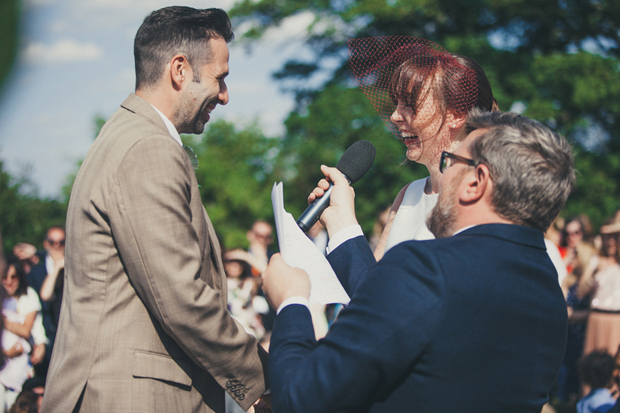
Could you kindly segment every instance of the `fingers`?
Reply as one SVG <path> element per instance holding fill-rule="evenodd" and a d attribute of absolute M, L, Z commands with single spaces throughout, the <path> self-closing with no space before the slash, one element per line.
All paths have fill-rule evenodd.
<path fill-rule="evenodd" d="M 334 167 L 329 167 L 321 164 L 321 170 L 326 177 L 327 178 L 336 185 L 349 185 L 348 181 L 342 173 L 338 169 Z"/>
<path fill-rule="evenodd" d="M 24 351 L 22 346 L 20 342 L 16 342 L 12 347 L 10 351 L 15 356 L 19 356 L 19 355 L 23 354 Z"/>
<path fill-rule="evenodd" d="M 13 251 L 14 255 L 19 259 L 22 260 L 29 259 L 36 253 L 36 249 L 33 245 L 25 243 L 19 243 L 14 246 Z"/>
<path fill-rule="evenodd" d="M 308 203 L 310 204 L 311 203 L 318 198 L 322 197 L 323 196 L 325 191 L 330 188 L 330 183 L 326 180 L 325 179 L 321 179 L 318 183 L 316 188 L 311 192 L 308 198 Z"/>
<path fill-rule="evenodd" d="M 267 269 L 263 274 L 263 290 L 269 303 L 273 308 L 278 309 L 282 303 L 290 297 L 297 296 L 308 298 L 310 294 L 310 282 L 308 276 L 305 271 L 298 268 L 294 268 L 290 266 L 285 262 L 280 254 L 274 254 L 271 258 Z"/>

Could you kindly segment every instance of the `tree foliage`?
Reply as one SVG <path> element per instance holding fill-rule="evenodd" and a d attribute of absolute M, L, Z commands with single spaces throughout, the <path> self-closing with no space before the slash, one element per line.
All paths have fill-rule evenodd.
<path fill-rule="evenodd" d="M 275 180 L 274 169 L 274 158 L 277 153 L 279 140 L 265 137 L 257 127 L 253 126 L 237 131 L 232 123 L 220 120 L 209 124 L 204 134 L 200 136 L 183 136 L 183 141 L 192 148 L 199 158 L 199 164 L 196 173 L 203 203 L 225 248 L 247 246 L 246 231 L 250 229 L 255 220 L 260 219 L 272 220 L 271 200 L 270 195 L 272 186 Z"/>
<path fill-rule="evenodd" d="M 64 225 L 66 214 L 66 204 L 56 200 L 40 199 L 33 195 L 23 193 L 23 183 L 13 178 L 4 169 L 0 160 L 0 227 L 2 231 L 3 250 L 5 254 L 10 252 L 15 244 L 19 242 L 27 242 L 41 247 L 44 238 L 49 227 L 55 225 Z"/>
<path fill-rule="evenodd" d="M 10 71 L 17 53 L 19 20 L 20 12 L 20 0 L 2 0 L 0 3 L 0 89 L 1 89 Z"/>
<path fill-rule="evenodd" d="M 364 96 L 353 91 L 347 64 L 347 38 L 388 35 L 410 35 L 433 40 L 452 52 L 474 57 L 486 71 L 502 110 L 518 109 L 528 116 L 547 124 L 569 138 L 574 143 L 579 187 L 572 195 L 563 214 L 588 213 L 597 226 L 620 205 L 620 190 L 615 183 L 619 181 L 620 145 L 620 2 L 606 0 L 321 0 L 241 0 L 231 11 L 234 21 L 250 28 L 241 37 L 248 43 L 258 39 L 270 28 L 279 26 L 285 19 L 304 13 L 313 13 L 314 21 L 308 28 L 306 44 L 313 55 L 310 59 L 290 61 L 274 76 L 278 79 L 297 80 L 296 92 L 298 105 L 288 120 L 283 146 L 290 159 L 294 159 L 292 147 L 334 150 L 332 159 L 360 134 L 356 126 L 379 118 L 370 111 L 358 116 L 352 108 L 366 100 Z M 385 199 L 395 197 L 397 189 L 411 178 L 401 171 L 387 176 L 398 183 L 391 185 L 387 177 L 374 196 L 365 193 L 366 182 L 360 182 L 356 205 L 359 212 L 374 208 L 375 214 Z M 313 172 L 304 180 L 302 171 L 314 171 L 318 162 L 328 157 L 324 152 L 306 149 L 297 156 L 305 158 L 294 163 L 298 175 L 294 188 L 309 188 L 318 176 Z M 309 81 L 327 61 L 335 59 L 341 62 L 324 85 L 314 89 L 308 89 Z M 378 124 L 371 134 L 376 142 L 390 141 Z M 404 148 L 385 145 L 378 151 L 393 151 L 400 156 Z M 328 122 L 339 133 L 330 133 Z M 324 122 L 325 131 L 315 126 Z M 365 230 L 369 219 L 364 216 Z"/>

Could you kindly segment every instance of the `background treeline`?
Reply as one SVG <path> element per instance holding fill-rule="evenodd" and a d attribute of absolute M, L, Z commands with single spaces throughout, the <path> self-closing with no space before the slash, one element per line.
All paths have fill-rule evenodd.
<path fill-rule="evenodd" d="M 620 206 L 620 39 L 620 1 L 607 0 L 244 0 L 231 10 L 234 25 L 249 28 L 237 41 L 251 44 L 269 29 L 300 13 L 311 13 L 316 19 L 309 29 L 306 43 L 312 55 L 306 60 L 289 61 L 275 76 L 290 93 L 295 93 L 297 106 L 285 122 L 286 132 L 281 137 L 266 137 L 257 125 L 241 129 L 223 121 L 212 121 L 203 136 L 184 137 L 185 142 L 194 148 L 200 160 L 197 174 L 204 203 L 226 247 L 244 246 L 246 230 L 256 218 L 272 218 L 270 192 L 274 181 L 284 181 L 285 206 L 296 217 L 304 210 L 306 196 L 320 178 L 319 164 L 334 165 L 347 147 L 357 140 L 367 139 L 377 147 L 377 159 L 373 168 L 356 186 L 356 209 L 364 230 L 369 233 L 380 210 L 389 205 L 403 184 L 426 175 L 424 168 L 405 161 L 403 144 L 388 133 L 367 98 L 352 84 L 347 66 L 347 38 L 386 35 L 413 35 L 433 40 L 452 52 L 474 57 L 486 70 L 502 110 L 517 110 L 556 129 L 573 143 L 578 172 L 578 188 L 572 195 L 562 215 L 587 214 L 597 227 Z M 2 171 L 0 183 L 0 224 L 5 234 L 4 244 L 5 252 L 17 239 L 37 243 L 42 241 L 44 228 L 62 218 L 68 199 L 71 177 L 63 201 L 43 200 L 20 193 L 20 184 Z"/>

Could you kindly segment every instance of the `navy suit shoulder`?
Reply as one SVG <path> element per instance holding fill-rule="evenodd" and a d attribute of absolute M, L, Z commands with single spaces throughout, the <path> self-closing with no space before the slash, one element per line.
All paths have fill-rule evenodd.
<path fill-rule="evenodd" d="M 314 338 L 309 311 L 304 306 L 294 305 L 284 308 L 276 319 L 270 347 L 270 382 L 274 391 L 272 395 L 275 412 L 366 412 L 377 402 L 388 398 L 401 385 L 410 365 L 429 348 L 443 314 L 441 297 L 445 288 L 438 269 L 439 261 L 415 252 L 405 260 L 384 258 L 381 264 L 390 268 L 387 272 L 372 271 L 360 281 L 348 307 L 342 311 L 326 337 L 317 343 Z M 417 268 L 414 277 L 411 268 Z"/>
<path fill-rule="evenodd" d="M 298 412 L 386 412 L 401 411 L 432 412 L 442 411 L 477 412 L 540 412 L 562 361 L 566 337 L 567 319 L 564 301 L 554 268 L 547 255 L 541 232 L 514 225 L 493 224 L 475 227 L 449 238 L 426 241 L 409 241 L 394 247 L 357 285 L 349 307 L 343 310 L 326 337 L 317 343 L 314 339 L 308 310 L 301 306 L 288 306 L 278 316 L 271 343 L 270 373 L 275 411 Z"/>
<path fill-rule="evenodd" d="M 365 237 L 359 236 L 348 240 L 337 247 L 334 251 L 330 252 L 327 256 L 328 261 L 334 270 L 345 290 L 351 296 L 355 291 L 360 282 L 373 267 L 377 264 L 373 253 Z"/>

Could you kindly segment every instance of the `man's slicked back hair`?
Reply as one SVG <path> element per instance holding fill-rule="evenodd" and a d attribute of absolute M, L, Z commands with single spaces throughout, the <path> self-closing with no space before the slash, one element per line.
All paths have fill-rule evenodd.
<path fill-rule="evenodd" d="M 485 165 L 489 168 L 494 187 L 492 194 L 492 203 L 497 214 L 517 224 L 535 228 L 541 231 L 546 231 L 563 207 L 575 184 L 575 176 L 571 146 L 566 140 L 541 123 L 513 113 L 485 112 L 475 108 L 469 113 L 465 127 L 468 134 L 477 129 L 489 129 L 472 143 L 469 149 L 472 159 Z"/>
<path fill-rule="evenodd" d="M 211 38 L 223 38 L 228 44 L 234 37 L 230 21 L 225 11 L 217 8 L 203 9 L 197 9 L 181 6 L 173 6 L 156 10 L 146 17 L 136 35 L 134 45 L 134 51 L 136 75 L 136 90 L 144 89 L 157 84 L 160 80 L 166 65 L 175 54 L 184 54 L 193 69 L 194 76 L 193 80 L 199 82 L 200 78 L 199 69 L 210 61 L 208 43 Z"/>

